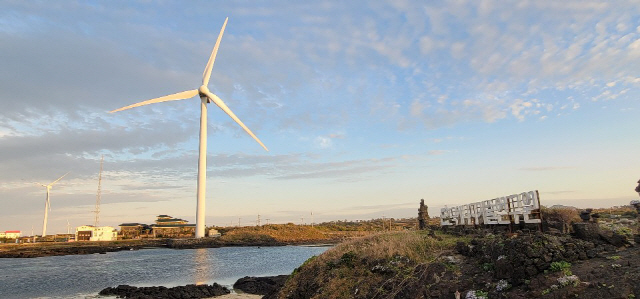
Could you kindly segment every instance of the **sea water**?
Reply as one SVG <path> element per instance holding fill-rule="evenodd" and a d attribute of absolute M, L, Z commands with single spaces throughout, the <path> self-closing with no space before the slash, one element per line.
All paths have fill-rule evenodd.
<path fill-rule="evenodd" d="M 0 298 L 96 298 L 99 291 L 105 288 L 125 284 L 136 286 L 165 286 L 169 287 L 190 284 L 211 284 L 215 282 L 230 287 L 238 279 L 245 276 L 267 276 L 289 274 L 311 256 L 319 255 L 329 247 L 307 246 L 283 246 L 281 247 L 234 247 L 191 249 L 169 249 L 159 248 L 128 251 L 111 252 L 106 254 L 56 256 L 33 258 L 8 258 L 0 259 Z"/>

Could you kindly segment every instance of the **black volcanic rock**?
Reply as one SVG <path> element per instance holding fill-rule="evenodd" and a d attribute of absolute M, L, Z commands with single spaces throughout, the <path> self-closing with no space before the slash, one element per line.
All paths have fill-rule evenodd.
<path fill-rule="evenodd" d="M 110 287 L 106 288 L 99 292 L 99 295 L 108 296 L 117 296 L 118 298 L 139 299 L 192 299 L 214 297 L 231 293 L 227 288 L 215 283 L 212 285 L 192 285 L 180 286 L 169 288 L 161 286 L 143 287 L 137 287 L 126 285 L 120 285 L 114 288 Z"/>
<path fill-rule="evenodd" d="M 234 289 L 237 289 L 249 294 L 266 295 L 280 289 L 284 284 L 289 276 L 290 275 L 278 275 L 280 276 L 260 277 L 248 277 L 248 276 L 241 278 L 233 285 Z"/>

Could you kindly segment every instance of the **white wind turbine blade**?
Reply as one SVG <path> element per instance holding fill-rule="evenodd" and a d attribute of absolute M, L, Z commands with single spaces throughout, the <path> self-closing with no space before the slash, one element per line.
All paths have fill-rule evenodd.
<path fill-rule="evenodd" d="M 207 86 L 209 82 L 211 73 L 215 60 L 221 40 L 228 20 L 228 18 L 226 18 L 214 47 L 205 69 L 203 73 L 203 81 L 202 85 Z"/>
<path fill-rule="evenodd" d="M 156 103 L 164 102 L 169 101 L 186 99 L 191 98 L 199 94 L 197 90 L 188 90 L 190 91 L 185 91 L 165 96 L 144 101 L 114 110 L 109 112 L 112 113 L 132 108 L 146 105 Z"/>
<path fill-rule="evenodd" d="M 53 182 L 48 185 L 51 186 L 62 179 L 63 177 L 70 173 L 71 172 L 68 172 L 66 173 L 62 176 Z"/>
<path fill-rule="evenodd" d="M 221 109 L 227 114 L 237 123 L 252 137 L 267 151 L 269 151 L 265 145 L 255 136 L 249 128 L 245 126 L 241 120 L 237 117 L 219 97 L 212 93 L 208 91 L 205 91 L 205 93 L 210 100 L 211 100 Z"/>

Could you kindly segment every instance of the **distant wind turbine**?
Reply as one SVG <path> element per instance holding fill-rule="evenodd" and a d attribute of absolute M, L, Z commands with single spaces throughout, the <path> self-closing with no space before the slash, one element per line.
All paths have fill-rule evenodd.
<path fill-rule="evenodd" d="M 43 224 L 43 228 L 42 237 L 46 236 L 47 223 L 48 219 L 48 213 L 51 209 L 50 200 L 50 191 L 53 185 L 59 181 L 70 172 L 67 172 L 67 173 L 60 177 L 58 179 L 47 185 L 39 183 L 36 183 L 46 188 L 46 192 L 45 211 Z"/>
<path fill-rule="evenodd" d="M 203 75 L 202 85 L 197 89 L 185 91 L 165 96 L 144 101 L 114 110 L 109 112 L 113 113 L 132 108 L 150 104 L 191 98 L 195 96 L 199 96 L 201 100 L 199 147 L 197 190 L 196 232 L 194 237 L 199 238 L 205 237 L 205 204 L 206 182 L 206 158 L 207 136 L 207 103 L 214 103 L 237 123 L 254 139 L 266 150 L 269 151 L 266 147 L 253 133 L 227 106 L 218 96 L 210 92 L 207 86 L 209 82 L 211 73 L 217 53 L 228 19 L 226 18 L 206 66 Z"/>

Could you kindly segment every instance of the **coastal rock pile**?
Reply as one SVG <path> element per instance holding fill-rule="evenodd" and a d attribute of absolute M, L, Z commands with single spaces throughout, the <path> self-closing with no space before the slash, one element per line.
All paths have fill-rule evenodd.
<path fill-rule="evenodd" d="M 237 289 L 249 294 L 266 295 L 273 293 L 280 289 L 284 284 L 289 276 L 290 275 L 278 275 L 280 276 L 260 277 L 244 277 L 239 279 L 233 286 L 234 289 Z"/>
<path fill-rule="evenodd" d="M 114 288 L 110 287 L 106 288 L 99 292 L 99 295 L 110 296 L 117 296 L 118 298 L 137 299 L 192 299 L 214 297 L 231 293 L 227 288 L 215 283 L 212 285 L 192 285 L 180 286 L 169 288 L 161 286 L 145 287 L 138 287 L 126 285 L 120 285 Z"/>

